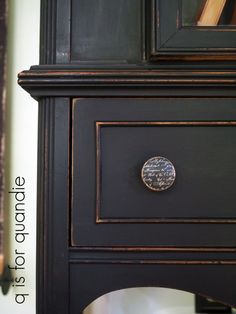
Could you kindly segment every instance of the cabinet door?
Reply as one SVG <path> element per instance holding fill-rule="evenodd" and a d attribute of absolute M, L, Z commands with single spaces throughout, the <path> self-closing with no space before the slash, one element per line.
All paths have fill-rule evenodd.
<path fill-rule="evenodd" d="M 119 99 L 96 99 L 77 99 L 73 100 L 72 187 L 72 246 L 118 246 L 143 247 L 147 246 L 226 247 L 235 246 L 236 200 L 235 188 L 236 184 L 236 108 L 234 99 L 208 99 L 204 98 L 194 99 L 179 98 Z M 162 191 L 154 191 L 146 186 L 141 177 L 141 170 L 146 161 L 155 156 L 166 157 L 175 167 L 176 177 L 171 187 Z"/>
<path fill-rule="evenodd" d="M 84 0 L 72 1 L 71 18 L 71 62 L 108 63 L 135 63 L 140 61 L 142 48 L 141 38 L 142 28 L 142 0 L 98 0 L 92 0 L 88 1 Z"/>
<path fill-rule="evenodd" d="M 236 0 L 175 0 L 171 1 L 161 0 L 152 0 L 152 27 L 151 58 L 167 59 L 166 58 L 189 60 L 208 60 L 212 59 L 217 60 L 235 60 L 236 44 Z"/>

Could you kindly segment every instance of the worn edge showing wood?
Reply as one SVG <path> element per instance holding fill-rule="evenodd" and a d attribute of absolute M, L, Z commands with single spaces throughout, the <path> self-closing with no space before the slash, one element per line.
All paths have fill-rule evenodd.
<path fill-rule="evenodd" d="M 162 16 L 163 12 L 161 12 L 160 0 L 151 0 L 151 27 L 149 31 L 151 34 L 151 40 L 149 52 L 149 60 L 156 62 L 183 62 L 186 64 L 190 62 L 204 63 L 207 62 L 209 67 L 209 62 L 215 62 L 222 63 L 220 62 L 230 61 L 235 62 L 236 58 L 236 53 L 235 55 L 236 48 L 230 47 L 205 47 L 199 46 L 193 47 L 189 47 L 185 41 L 186 47 L 174 47 L 170 48 L 165 46 L 166 42 L 169 42 L 177 33 L 183 29 L 182 24 L 182 17 L 180 11 L 180 7 L 176 8 L 176 28 L 174 28 L 172 33 L 169 38 L 165 38 L 164 42 L 160 39 L 162 38 L 160 16 Z M 208 26 L 204 26 L 206 27 L 189 28 L 189 30 L 200 32 L 211 32 L 214 37 L 214 33 L 226 32 L 231 33 L 236 31 L 235 28 L 221 28 Z M 169 10 L 166 14 L 170 15 Z"/>
<path fill-rule="evenodd" d="M 0 274 L 4 273 L 3 272 L 4 266 L 4 258 L 3 254 L 0 254 Z"/>
<path fill-rule="evenodd" d="M 236 126 L 236 121 L 155 121 L 157 122 L 151 121 L 140 122 L 136 121 L 96 121 L 96 160 L 97 170 L 96 177 L 97 175 L 96 186 L 96 224 L 100 224 L 105 223 L 109 224 L 114 223 L 122 224 L 127 223 L 164 223 L 183 224 L 187 223 L 202 224 L 236 224 L 236 219 L 228 217 L 222 218 L 213 218 L 215 217 L 207 218 L 166 218 L 125 218 L 111 218 L 101 217 L 100 213 L 101 201 L 101 185 L 100 187 L 101 179 L 101 149 L 100 145 L 101 139 L 101 127 L 104 126 L 163 126 Z"/>
<path fill-rule="evenodd" d="M 165 70 L 101 70 L 85 70 L 60 69 L 56 70 L 34 70 L 24 71 L 20 73 L 18 83 L 36 99 L 46 96 L 68 96 L 72 97 L 85 96 L 110 96 L 114 97 L 119 96 L 170 96 L 175 93 L 175 97 L 189 95 L 199 97 L 204 95 L 198 92 L 203 91 L 205 96 L 210 96 L 225 97 L 225 89 L 227 89 L 228 97 L 232 96 L 236 96 L 235 85 L 236 87 L 236 71 L 229 70 L 225 71 L 212 71 L 182 70 L 177 71 Z"/>
<path fill-rule="evenodd" d="M 52 71 L 42 70 L 35 71 L 35 70 L 24 71 L 19 74 L 18 82 L 23 88 L 28 89 L 32 86 L 45 87 L 56 86 L 60 87 L 70 85 L 92 86 L 111 85 L 115 88 L 125 84 L 126 85 L 160 85 L 165 84 L 202 85 L 200 84 L 209 85 L 215 84 L 220 85 L 236 84 L 236 71 L 177 71 L 163 70 L 129 70 L 131 71 L 123 70 L 99 70 L 95 71 L 89 70 L 80 70 L 56 70 Z"/>

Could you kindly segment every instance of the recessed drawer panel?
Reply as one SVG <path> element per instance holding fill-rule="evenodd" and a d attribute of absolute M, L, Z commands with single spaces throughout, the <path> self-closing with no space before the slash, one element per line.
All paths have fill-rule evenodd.
<path fill-rule="evenodd" d="M 236 244 L 232 235 L 235 231 L 236 215 L 236 168 L 235 164 L 236 158 L 236 110 L 233 99 L 174 99 L 78 99 L 73 101 L 73 132 L 72 155 L 73 159 L 72 180 L 72 244 L 82 246 L 220 246 L 231 246 Z M 174 169 L 174 177 L 171 178 L 169 167 L 170 163 Z M 173 180 L 168 188 L 163 188 L 172 178 Z M 147 182 L 153 184 L 150 189 Z M 144 163 L 151 159 L 151 164 Z"/>

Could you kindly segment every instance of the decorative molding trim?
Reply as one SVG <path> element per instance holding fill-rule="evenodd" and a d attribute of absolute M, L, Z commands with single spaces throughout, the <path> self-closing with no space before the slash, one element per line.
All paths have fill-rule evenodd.
<path fill-rule="evenodd" d="M 148 246 L 144 247 L 138 247 L 122 246 L 124 247 L 115 246 L 109 247 L 111 246 L 105 247 L 93 246 L 89 247 L 81 246 L 77 246 L 75 247 L 71 247 L 70 250 L 73 251 L 81 250 L 82 251 L 92 251 L 121 252 L 151 252 L 170 253 L 168 252 L 175 253 L 189 253 L 193 252 L 202 253 L 236 253 L 236 248 L 232 247 L 199 247 L 152 247 Z"/>
<path fill-rule="evenodd" d="M 212 32 L 214 37 L 223 32 L 228 33 L 228 37 L 234 35 L 236 28 L 232 26 L 216 27 L 186 27 L 182 26 L 181 12 L 181 1 L 174 0 L 168 8 L 163 9 L 163 4 L 164 0 L 151 0 L 151 10 L 149 14 L 151 21 L 150 34 L 151 32 L 151 41 L 149 55 L 150 60 L 157 61 L 167 61 L 171 62 L 175 61 L 192 62 L 198 62 L 215 61 L 213 62 L 231 61 L 235 62 L 236 58 L 236 47 L 215 47 L 213 46 L 205 47 L 203 43 L 199 43 L 194 45 L 188 45 L 192 39 L 195 44 L 196 34 L 207 33 L 209 39 Z M 182 43 L 178 44 L 176 37 L 187 30 L 188 33 L 183 45 L 183 37 L 182 39 Z M 167 18 L 169 19 L 170 15 L 172 23 L 163 26 Z M 169 31 L 167 37 L 166 32 L 167 27 Z M 232 41 L 236 37 L 230 37 Z M 161 16 L 163 21 L 159 20 Z"/>
<path fill-rule="evenodd" d="M 63 96 L 78 97 L 83 96 L 87 97 L 96 96 L 109 96 L 113 97 L 122 96 L 166 96 L 170 97 L 187 96 L 194 96 L 199 97 L 204 95 L 209 97 L 214 96 L 225 97 L 227 88 L 227 93 L 228 97 L 236 95 L 236 71 L 232 70 L 210 70 L 212 71 L 189 69 L 168 70 L 158 69 L 153 70 L 136 67 L 121 70 L 115 69 L 98 69 L 94 70 L 75 67 L 64 68 L 48 67 L 48 69 L 40 70 L 40 67 L 27 71 L 20 72 L 18 83 L 35 98 L 46 96 Z"/>
<path fill-rule="evenodd" d="M 151 265 L 236 265 L 236 260 L 123 260 L 115 259 L 117 260 L 109 259 L 70 259 L 70 263 L 73 264 L 129 264 L 144 265 L 142 264 Z"/>
<path fill-rule="evenodd" d="M 199 224 L 236 224 L 236 218 L 214 218 L 216 217 L 208 218 L 146 218 L 108 218 L 100 216 L 101 196 L 101 146 L 100 148 L 101 136 L 100 131 L 102 126 L 157 126 L 161 127 L 170 126 L 184 126 L 188 127 L 195 126 L 221 126 L 225 127 L 232 126 L 236 126 L 236 121 L 161 121 L 153 122 L 149 121 L 141 122 L 129 121 L 121 122 L 108 121 L 104 122 L 96 122 L 96 223 L 99 224 L 123 224 L 130 223 L 128 224 L 139 223 L 166 223 L 179 224 L 177 223 L 186 224 L 190 223 Z"/>
<path fill-rule="evenodd" d="M 37 251 L 36 280 L 37 288 L 36 303 L 37 313 L 44 314 L 50 314 L 52 307 L 56 313 L 68 313 L 64 310 L 68 308 L 67 292 L 68 282 L 67 254 L 68 232 L 67 228 L 69 219 L 67 210 L 68 202 L 67 194 L 68 188 L 68 180 L 69 144 L 67 138 L 69 130 L 69 99 L 64 99 L 46 98 L 41 100 L 39 107 L 38 169 L 37 227 Z M 58 304 L 55 299 L 59 289 L 64 295 L 64 301 L 63 306 Z M 59 184 L 62 192 L 59 196 L 57 192 Z M 63 165 L 57 161 L 63 156 Z M 60 285 L 54 285 L 56 277 Z M 62 145 L 64 150 L 58 153 Z M 62 274 L 58 279 L 58 273 Z M 65 133 L 65 137 L 60 135 Z"/>

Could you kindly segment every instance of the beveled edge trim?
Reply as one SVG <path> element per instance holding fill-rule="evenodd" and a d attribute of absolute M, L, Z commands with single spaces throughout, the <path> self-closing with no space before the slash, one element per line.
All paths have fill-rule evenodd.
<path fill-rule="evenodd" d="M 39 87 L 48 86 L 61 86 L 65 87 L 66 83 L 75 86 L 96 86 L 104 84 L 108 85 L 112 84 L 112 87 L 120 87 L 121 84 L 141 85 L 156 84 L 185 84 L 189 85 L 196 84 L 236 84 L 236 71 L 232 70 L 210 70 L 182 69 L 173 70 L 173 69 L 146 69 L 135 67 L 136 68 L 120 69 L 82 69 L 75 66 L 70 68 L 63 69 L 54 67 L 43 68 L 41 69 L 39 65 L 38 68 L 24 71 L 18 74 L 18 83 L 23 87 L 31 87 L 35 86 Z M 169 51 L 168 53 L 174 58 L 175 58 Z M 222 59 L 226 60 L 224 55 Z M 182 56 L 187 58 L 189 56 Z"/>
<path fill-rule="evenodd" d="M 236 75 L 236 63 L 227 65 L 227 70 L 220 70 L 221 65 L 219 63 L 219 69 L 203 70 L 208 67 L 204 64 L 200 70 L 196 70 L 195 60 L 194 59 L 191 69 L 184 69 L 182 64 L 180 68 L 164 69 L 162 64 L 155 63 L 156 68 L 154 69 L 149 66 L 134 66 L 121 69 L 113 68 L 106 69 L 99 68 L 95 65 L 92 69 L 88 64 L 88 68 L 81 68 L 81 65 L 66 65 L 44 66 L 32 67 L 30 70 L 21 72 L 18 76 L 18 82 L 20 86 L 32 95 L 37 101 L 42 97 L 54 96 L 73 97 L 98 97 L 102 96 L 117 97 L 128 97 L 132 96 L 137 97 L 143 96 L 147 97 L 152 96 L 170 97 L 173 94 L 168 91 L 175 89 L 175 96 L 189 97 L 193 95 L 200 98 L 203 92 L 197 89 L 204 88 L 204 95 L 210 97 L 218 96 L 221 97 L 228 97 L 229 93 L 235 95 Z M 165 54 L 158 57 L 160 60 L 171 56 L 173 61 L 177 60 L 175 55 Z M 227 95 L 225 90 L 227 87 Z M 153 59 L 155 62 L 155 55 Z M 189 57 L 183 56 L 187 59 Z"/>
<path fill-rule="evenodd" d="M 192 48 L 192 49 L 188 51 L 181 49 L 177 50 L 173 50 L 165 48 L 159 48 L 159 50 L 155 52 L 152 52 L 150 56 L 150 60 L 155 61 L 159 60 L 162 61 L 197 61 L 235 61 L 236 59 L 236 48 L 224 48 L 216 49 L 218 48 L 211 49 L 207 49 L 201 48 L 201 50 Z M 201 82 L 196 82 L 199 83 Z"/>
<path fill-rule="evenodd" d="M 183 29 L 191 29 L 195 32 L 212 32 L 216 33 L 225 32 L 236 32 L 236 26 L 232 26 L 210 27 L 206 26 L 200 27 L 194 26 L 186 27 L 182 25 L 182 22 L 179 2 L 177 6 L 176 17 L 176 21 L 175 23 L 176 27 L 171 35 L 164 43 L 158 42 L 157 37 L 161 38 L 160 23 L 159 18 L 160 14 L 160 0 L 152 0 L 152 10 L 150 14 L 151 21 L 151 30 L 150 28 L 151 36 L 151 48 L 149 52 L 149 59 L 155 61 L 159 60 L 166 61 L 231 61 L 236 61 L 236 48 L 226 47 L 211 47 L 207 48 L 199 47 L 185 48 L 187 47 L 181 48 L 177 47 L 171 48 L 165 47 L 166 42 L 174 36 L 177 31 L 181 31 Z"/>
<path fill-rule="evenodd" d="M 75 108 L 76 102 L 80 100 L 80 98 L 76 98 L 78 99 L 72 99 L 71 102 L 71 126 L 70 130 L 71 134 L 71 138 L 70 157 L 70 166 L 68 170 L 70 174 L 69 173 L 70 183 L 70 195 L 69 204 L 70 208 L 69 225 L 69 237 L 70 237 L 69 241 L 73 247 L 74 245 L 75 247 L 74 238 L 74 226 L 73 222 L 74 208 L 74 177 L 75 173 L 74 168 L 74 163 L 75 155 L 74 146 L 75 138 L 74 140 L 75 124 Z"/>
<path fill-rule="evenodd" d="M 106 121 L 102 122 L 98 121 L 97 120 L 96 125 L 100 126 L 101 125 L 148 125 L 178 125 L 185 126 L 198 125 L 202 126 L 213 125 L 226 126 L 235 125 L 236 127 L 236 121 L 143 121 L 145 122 L 139 121 L 118 121 L 120 122 L 112 121 Z"/>
<path fill-rule="evenodd" d="M 71 264 L 134 264 L 141 265 L 145 264 L 150 265 L 236 265 L 236 260 L 218 260 L 214 259 L 210 260 L 179 260 L 135 260 L 131 259 L 127 260 L 122 260 L 100 259 L 78 259 L 74 258 L 76 259 L 70 259 L 69 262 Z"/>
<path fill-rule="evenodd" d="M 148 121 L 144 122 L 132 121 L 123 121 L 119 122 L 111 121 L 96 121 L 96 210 L 96 224 L 109 224 L 114 223 L 118 224 L 137 223 L 153 223 L 151 224 L 162 223 L 175 224 L 179 223 L 184 224 L 189 223 L 198 224 L 202 224 L 206 223 L 211 224 L 236 224 L 236 218 L 171 218 L 148 218 L 144 219 L 122 218 L 100 218 L 101 194 L 101 146 L 100 148 L 101 140 L 100 131 L 102 126 L 117 126 L 122 125 L 126 126 L 130 125 L 137 126 L 153 125 L 162 126 L 236 126 L 236 121 Z"/>
<path fill-rule="evenodd" d="M 181 223 L 186 224 L 230 224 L 236 224 L 236 219 L 230 219 L 232 218 L 226 219 L 217 218 L 213 219 L 201 219 L 203 218 L 195 219 L 190 219 L 192 218 L 186 219 L 177 218 L 163 219 L 152 219 L 154 218 L 146 219 L 131 219 L 127 218 L 115 219 L 113 218 L 109 219 L 102 219 L 98 218 L 100 219 L 96 219 L 96 223 L 99 224 L 110 223 L 114 223 L 119 224 L 117 223 L 124 224 L 132 223 L 141 224 L 139 223 L 150 224 L 162 223 L 164 224 L 168 223 L 169 224 L 177 224 Z"/>
<path fill-rule="evenodd" d="M 194 252 L 201 253 L 236 253 L 236 247 L 181 247 L 159 246 L 75 246 L 77 245 L 70 247 L 70 250 L 73 251 L 81 250 L 82 251 L 94 251 L 127 252 L 146 252 L 173 253 L 196 253 Z"/>

